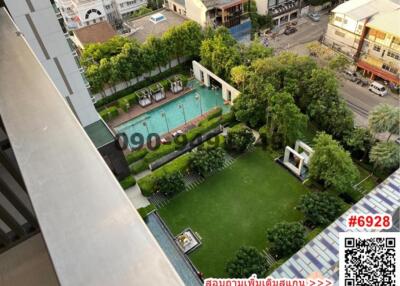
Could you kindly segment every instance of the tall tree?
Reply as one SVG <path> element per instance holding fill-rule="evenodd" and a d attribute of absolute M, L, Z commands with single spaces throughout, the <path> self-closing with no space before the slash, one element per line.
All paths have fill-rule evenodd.
<path fill-rule="evenodd" d="M 331 70 L 323 69 L 314 69 L 308 82 L 308 88 L 305 103 L 307 107 L 307 112 L 311 119 L 312 119 L 324 130 L 337 138 L 341 138 L 353 130 L 354 126 L 353 117 L 352 113 L 338 94 L 338 86 L 334 75 Z"/>
<path fill-rule="evenodd" d="M 238 50 L 236 44 L 232 46 L 231 36 L 216 33 L 214 37 L 210 39 L 205 39 L 202 43 L 200 48 L 200 52 L 201 60 L 202 64 L 211 69 L 213 72 L 222 77 L 228 79 L 230 75 L 230 70 L 235 66 L 240 63 L 240 55 Z"/>
<path fill-rule="evenodd" d="M 161 67 L 166 65 L 168 62 L 168 56 L 167 51 L 164 46 L 165 42 L 160 38 L 155 37 L 151 35 L 152 36 L 148 37 L 142 47 L 145 53 L 148 53 L 148 56 L 152 65 L 156 65 L 158 67 L 160 74 L 162 71 Z"/>
<path fill-rule="evenodd" d="M 269 128 L 272 135 L 273 136 L 277 135 L 281 137 L 283 146 L 288 145 L 292 145 L 303 133 L 307 126 L 308 119 L 306 115 L 302 114 L 300 110 L 296 105 L 293 98 L 289 93 L 285 92 L 282 92 L 273 94 L 269 102 L 267 118 L 269 124 Z"/>
<path fill-rule="evenodd" d="M 326 188 L 333 187 L 342 193 L 351 189 L 359 175 L 358 171 L 351 158 L 349 152 L 345 151 L 336 140 L 332 139 L 332 136 L 321 131 L 314 139 L 314 152 L 310 159 L 309 170 L 310 178 L 316 181 L 322 182 Z"/>
<path fill-rule="evenodd" d="M 246 78 L 248 75 L 248 71 L 246 67 L 247 66 L 241 65 L 237 66 L 236 66 L 231 69 L 231 80 L 241 91 L 242 92 L 244 91 L 244 87 L 246 79 Z"/>
<path fill-rule="evenodd" d="M 351 151 L 352 155 L 358 158 L 365 159 L 369 153 L 370 149 L 371 149 L 375 142 L 375 138 L 374 137 L 371 133 L 369 129 L 360 127 L 356 127 L 353 131 L 345 136 L 344 141 L 348 149 Z"/>
<path fill-rule="evenodd" d="M 271 84 L 264 86 L 262 86 L 263 90 L 259 90 L 259 92 L 252 92 L 251 88 L 246 88 L 243 94 L 236 98 L 234 102 L 232 110 L 234 111 L 235 116 L 238 121 L 248 124 L 250 127 L 254 128 L 260 126 L 264 124 L 266 120 L 266 111 L 268 104 L 269 97 L 271 97 L 275 92 Z M 260 89 L 260 85 L 257 85 L 257 90 Z M 253 82 L 249 84 L 251 86 Z"/>
<path fill-rule="evenodd" d="M 371 130 L 375 133 L 379 133 L 388 132 L 389 134 L 387 140 L 388 142 L 393 134 L 399 134 L 400 118 L 400 108 L 396 107 L 386 104 L 381 104 L 374 108 L 374 109 L 369 116 L 369 126 Z"/>

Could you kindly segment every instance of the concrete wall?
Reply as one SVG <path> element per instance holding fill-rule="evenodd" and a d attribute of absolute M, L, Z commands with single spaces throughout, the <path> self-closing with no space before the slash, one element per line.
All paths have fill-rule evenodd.
<path fill-rule="evenodd" d="M 203 82 L 207 87 L 211 87 L 210 78 L 211 77 L 220 83 L 222 87 L 222 95 L 224 99 L 225 100 L 229 100 L 229 92 L 230 94 L 230 103 L 232 104 L 233 101 L 239 96 L 240 92 L 222 79 L 203 66 L 199 63 L 195 61 L 192 62 L 193 68 L 193 73 L 195 78 L 201 82 Z"/>
<path fill-rule="evenodd" d="M 268 11 L 268 0 L 256 0 L 257 13 L 261 15 L 267 15 Z"/>
<path fill-rule="evenodd" d="M 326 32 L 324 38 L 324 43 L 329 46 L 333 47 L 334 49 L 339 50 L 344 53 L 351 57 L 353 57 L 356 53 L 359 41 L 359 37 L 354 34 L 331 24 L 328 24 Z"/>
<path fill-rule="evenodd" d="M 89 93 L 86 87 L 78 66 L 74 58 L 73 53 L 59 24 L 54 10 L 49 1 L 37 0 L 31 0 L 32 7 L 29 7 L 25 1 L 6 0 L 5 2 L 14 21 L 23 35 L 35 55 L 44 68 L 58 90 L 64 97 L 75 114 L 84 127 L 98 120 L 99 117 L 94 107 Z"/>
<path fill-rule="evenodd" d="M 194 0 L 190 1 L 186 1 L 186 16 L 190 19 L 197 22 L 198 23 L 203 27 L 205 27 L 207 23 L 206 14 L 207 9 L 206 8 L 203 3 L 199 0 Z"/>

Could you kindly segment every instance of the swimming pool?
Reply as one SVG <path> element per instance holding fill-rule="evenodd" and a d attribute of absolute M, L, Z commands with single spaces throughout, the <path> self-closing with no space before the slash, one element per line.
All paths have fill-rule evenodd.
<path fill-rule="evenodd" d="M 192 86 L 195 86 L 193 90 L 182 96 L 128 121 L 120 125 L 115 128 L 118 133 L 125 133 L 129 139 L 133 133 L 140 133 L 146 141 L 149 133 L 156 133 L 160 135 L 164 134 L 184 124 L 217 106 L 222 108 L 224 113 L 230 110 L 229 105 L 224 105 L 221 90 L 214 91 L 204 86 L 198 86 L 197 81 L 191 81 Z M 128 140 L 131 147 L 135 147 L 131 140 Z"/>

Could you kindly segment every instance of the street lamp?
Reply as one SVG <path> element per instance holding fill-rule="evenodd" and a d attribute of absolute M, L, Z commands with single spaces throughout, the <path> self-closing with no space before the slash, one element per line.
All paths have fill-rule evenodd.
<path fill-rule="evenodd" d="M 143 125 L 146 129 L 148 134 L 149 134 L 149 131 L 148 126 L 146 121 L 143 121 L 142 125 L 143 123 Z"/>
<path fill-rule="evenodd" d="M 201 99 L 201 95 L 200 94 L 196 92 L 195 98 L 198 102 L 199 101 L 200 108 L 201 114 L 202 115 L 203 115 L 202 104 Z"/>
<path fill-rule="evenodd" d="M 185 110 L 183 104 L 180 104 L 178 105 L 179 109 L 182 109 L 184 120 L 186 125 L 187 121 L 186 119 Z"/>
<path fill-rule="evenodd" d="M 216 91 L 217 93 L 218 87 L 214 85 L 213 84 L 212 89 L 214 93 L 215 101 L 215 106 L 218 106 L 218 103 L 217 98 L 218 100 L 217 96 Z"/>
<path fill-rule="evenodd" d="M 168 132 L 169 134 L 170 131 L 168 123 L 166 116 L 166 115 L 165 111 L 161 111 L 161 116 L 164 117 Z"/>

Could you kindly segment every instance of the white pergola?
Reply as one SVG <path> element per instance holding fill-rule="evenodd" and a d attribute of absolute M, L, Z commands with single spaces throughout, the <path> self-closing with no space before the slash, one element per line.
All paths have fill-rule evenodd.
<path fill-rule="evenodd" d="M 298 176 L 300 176 L 303 168 L 304 166 L 308 166 L 309 162 L 310 159 L 313 153 L 314 152 L 312 148 L 302 141 L 298 140 L 297 140 L 295 144 L 295 149 L 292 148 L 288 146 L 286 146 L 285 151 L 283 162 L 284 165 L 294 173 Z M 298 160 L 295 165 L 291 160 L 290 162 L 290 156 L 291 154 L 295 157 L 294 158 Z"/>

